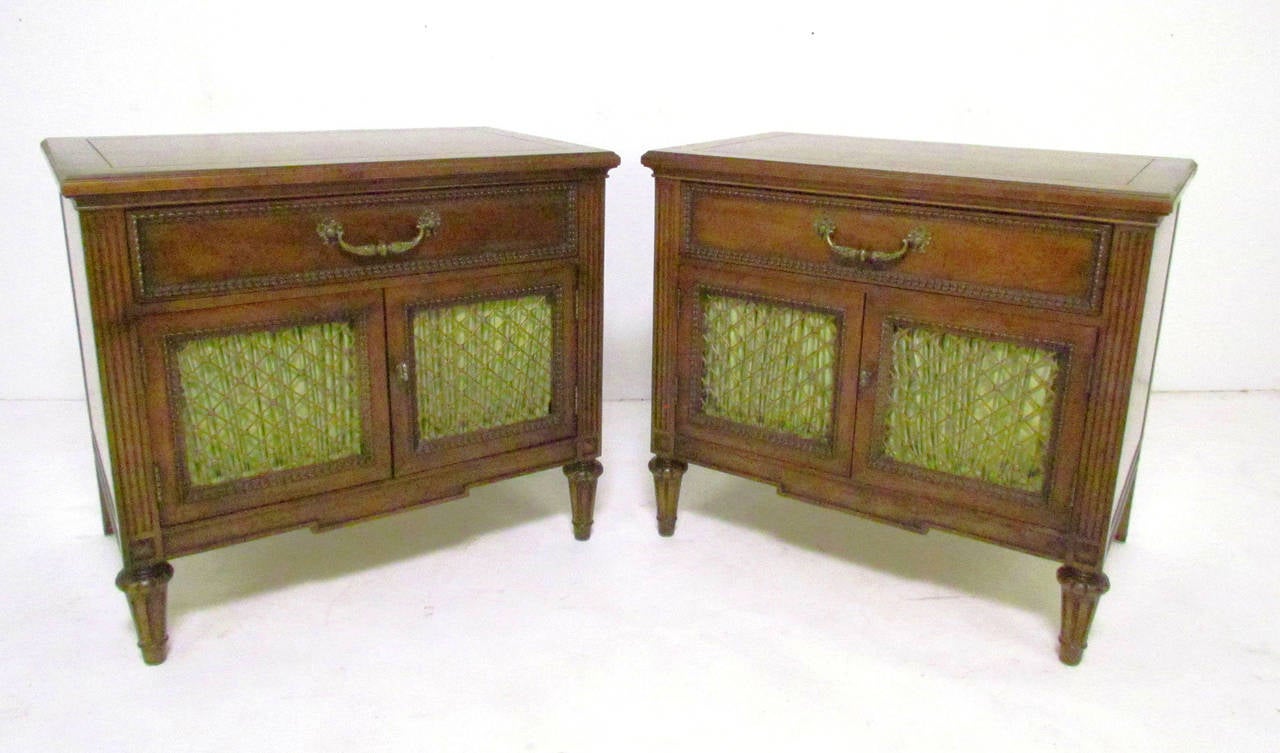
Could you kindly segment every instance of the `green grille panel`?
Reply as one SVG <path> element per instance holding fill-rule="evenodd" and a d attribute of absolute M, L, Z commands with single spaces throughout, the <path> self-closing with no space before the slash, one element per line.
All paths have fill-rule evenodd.
<path fill-rule="evenodd" d="M 419 441 L 423 442 L 474 431 L 492 429 L 550 416 L 553 391 L 553 306 L 549 295 L 533 295 L 518 298 L 485 301 L 415 311 L 412 321 Z"/>
<path fill-rule="evenodd" d="M 899 462 L 1028 492 L 1043 490 L 1048 448 L 1052 434 L 1060 356 L 1054 351 L 966 335 L 913 327 L 900 327 L 891 332 L 891 386 L 883 454 Z"/>
<path fill-rule="evenodd" d="M 182 397 L 180 416 L 187 476 L 192 486 L 203 486 L 340 459 L 362 453 L 361 389 L 354 328 L 350 322 L 334 322 L 183 341 L 174 353 Z"/>
<path fill-rule="evenodd" d="M 832 432 L 838 323 L 836 315 L 801 308 L 706 293 L 701 297 L 703 337 L 702 413 L 722 419 L 813 440 L 829 441 Z"/>

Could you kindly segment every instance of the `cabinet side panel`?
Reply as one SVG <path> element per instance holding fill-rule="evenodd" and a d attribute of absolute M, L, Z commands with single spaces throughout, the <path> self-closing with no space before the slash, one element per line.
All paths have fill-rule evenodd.
<path fill-rule="evenodd" d="M 600 455 L 603 316 L 603 246 L 605 179 L 601 177 L 579 183 L 576 189 L 576 199 L 579 270 L 577 287 L 574 293 L 578 322 L 577 327 L 578 349 L 578 455 L 579 459 L 591 459 Z"/>
<path fill-rule="evenodd" d="M 1171 261 L 1178 211 L 1176 207 L 1174 213 L 1165 218 L 1157 227 L 1154 239 L 1152 256 L 1145 289 L 1147 294 L 1138 335 L 1137 352 L 1132 381 L 1132 388 L 1121 447 L 1120 466 L 1121 480 L 1132 475 L 1139 456 L 1151 390 L 1154 365 Z M 1116 485 L 1114 511 L 1120 512 L 1124 486 Z M 1113 515 L 1106 542 L 1110 543 L 1119 519 Z"/>
<path fill-rule="evenodd" d="M 1143 315 L 1154 229 L 1146 226 L 1120 226 L 1114 234 L 1104 297 L 1104 326 L 1095 359 L 1080 471 L 1074 497 L 1073 526 L 1076 536 L 1070 563 L 1091 568 L 1099 567 L 1105 552 L 1105 538 L 1110 525 L 1112 503 L 1116 493 L 1123 435 L 1133 393 L 1130 382 L 1137 358 L 1139 329 Z"/>
<path fill-rule="evenodd" d="M 80 220 L 95 343 L 99 360 L 96 378 L 102 388 L 102 419 L 109 456 L 121 543 L 127 564 L 163 558 L 156 502 L 154 472 L 148 460 L 151 456 L 145 422 L 145 386 L 137 337 L 126 316 L 131 294 L 126 234 L 123 213 L 118 210 L 82 212 Z"/>
<path fill-rule="evenodd" d="M 73 200 L 64 198 L 62 202 L 65 235 L 82 366 L 82 370 L 93 448 L 99 476 L 100 493 L 109 501 L 104 503 L 105 510 L 110 517 L 113 530 L 120 530 L 119 514 L 115 503 L 113 463 L 107 440 L 106 423 L 99 359 L 96 348 L 88 277 L 79 215 Z"/>
<path fill-rule="evenodd" d="M 677 267 L 681 241 L 684 209 L 680 181 L 658 177 L 655 182 L 655 242 L 653 362 L 652 389 L 652 451 L 658 454 L 671 455 L 675 449 L 674 436 L 676 409 L 676 368 L 678 308 Z"/>

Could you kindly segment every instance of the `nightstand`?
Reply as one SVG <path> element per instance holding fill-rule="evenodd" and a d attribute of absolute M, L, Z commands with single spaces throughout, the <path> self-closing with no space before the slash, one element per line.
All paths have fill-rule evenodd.
<path fill-rule="evenodd" d="M 681 475 L 690 462 L 771 483 L 783 494 L 923 532 L 937 527 L 1055 560 L 1062 591 L 1061 660 L 1079 663 L 1098 599 L 1109 587 L 1102 567 L 1110 543 L 1126 535 L 1180 193 L 1196 168 L 1190 160 L 1043 151 L 772 133 L 648 152 L 642 160 L 656 176 L 656 252 L 652 448 L 660 533 L 673 534 Z"/>
<path fill-rule="evenodd" d="M 600 474 L 601 277 L 604 176 L 620 159 L 611 152 L 486 128 L 387 131 L 49 139 L 43 145 L 61 187 L 105 528 L 118 533 L 125 565 L 116 582 L 129 599 L 145 662 L 158 664 L 166 658 L 165 599 L 173 558 L 304 526 L 319 530 L 465 495 L 469 486 L 560 465 L 569 479 L 574 534 L 584 540 L 590 533 L 596 479 Z"/>

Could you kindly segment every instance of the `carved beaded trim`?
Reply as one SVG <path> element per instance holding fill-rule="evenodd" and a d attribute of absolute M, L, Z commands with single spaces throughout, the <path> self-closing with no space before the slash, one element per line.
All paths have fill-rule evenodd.
<path fill-rule="evenodd" d="M 1016 217 L 938 208 L 925 208 L 827 196 L 804 198 L 774 191 L 735 189 L 685 184 L 682 188 L 683 212 L 682 238 L 685 252 L 694 258 L 735 263 L 807 274 L 867 281 L 899 287 L 945 293 L 1081 313 L 1097 313 L 1100 308 L 1110 240 L 1110 228 L 1098 225 L 1069 225 L 1094 235 L 1094 255 L 1088 295 L 1080 298 L 904 274 L 895 271 L 802 261 L 786 257 L 730 251 L 694 244 L 692 229 L 694 194 L 710 194 L 770 202 L 810 204 L 816 209 L 834 207 L 907 216 L 923 220 L 938 218 L 1033 229 L 1060 228 L 1064 223 L 1055 224 Z"/>
<path fill-rule="evenodd" d="M 364 196 L 356 198 L 239 204 L 234 206 L 184 208 L 128 213 L 129 247 L 136 293 L 145 301 L 194 294 L 215 294 L 342 282 L 394 274 L 408 274 L 503 264 L 520 260 L 539 260 L 574 255 L 577 251 L 577 188 L 573 183 L 461 190 L 430 190 L 415 194 L 400 193 L 384 196 Z M 310 211 L 332 207 L 357 207 L 558 192 L 565 195 L 564 242 L 558 245 L 504 253 L 484 253 L 416 260 L 398 260 L 387 263 L 216 281 L 157 285 L 147 284 L 140 242 L 139 225 L 146 222 L 170 222 L 192 219 L 246 215 L 263 215 L 284 211 Z"/>

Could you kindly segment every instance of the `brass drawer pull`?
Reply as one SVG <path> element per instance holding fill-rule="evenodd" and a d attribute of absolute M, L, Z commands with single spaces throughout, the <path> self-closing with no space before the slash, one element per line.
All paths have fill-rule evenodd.
<path fill-rule="evenodd" d="M 342 223 L 334 218 L 323 219 L 317 226 L 316 231 L 324 242 L 330 244 L 336 243 L 342 250 L 356 256 L 366 257 L 402 254 L 414 248 L 426 237 L 432 236 L 441 223 L 441 218 L 438 212 L 429 209 L 424 211 L 419 215 L 416 225 L 418 232 L 414 238 L 403 241 L 378 242 L 361 245 L 348 244 L 343 238 L 344 229 Z"/>
<path fill-rule="evenodd" d="M 893 262 L 902 258 L 909 252 L 925 253 L 932 237 L 924 227 L 914 227 L 902 241 L 901 247 L 893 251 L 876 251 L 837 245 L 832 238 L 837 229 L 834 221 L 828 217 L 820 217 L 813 225 L 819 237 L 823 238 L 835 256 L 838 263 L 847 264 L 883 264 Z"/>

